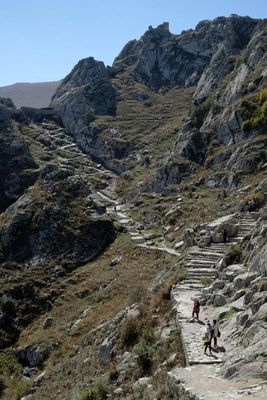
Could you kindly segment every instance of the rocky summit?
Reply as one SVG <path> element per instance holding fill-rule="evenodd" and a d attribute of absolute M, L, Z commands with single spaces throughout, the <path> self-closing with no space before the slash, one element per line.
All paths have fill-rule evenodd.
<path fill-rule="evenodd" d="M 201 22 L 194 28 L 177 34 L 171 33 L 167 22 L 147 30 L 140 39 L 128 42 L 110 67 L 91 57 L 81 60 L 58 86 L 48 108 L 23 107 L 17 110 L 10 98 L 0 98 L 0 398 L 4 400 L 37 400 L 166 399 L 189 400 L 266 399 L 267 393 L 267 249 L 266 245 L 267 157 L 267 20 L 231 15 Z M 204 339 L 209 322 L 218 321 L 207 333 L 212 347 L 204 354 Z M 194 299 L 200 303 L 199 319 L 193 309 Z"/>

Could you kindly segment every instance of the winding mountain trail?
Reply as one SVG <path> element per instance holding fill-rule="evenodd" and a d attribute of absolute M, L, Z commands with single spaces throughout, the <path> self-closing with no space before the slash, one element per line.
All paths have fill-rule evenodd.
<path fill-rule="evenodd" d="M 257 215 L 256 213 L 244 213 L 238 220 L 238 229 L 236 234 L 229 243 L 220 243 L 200 248 L 195 247 L 189 252 L 186 266 L 188 266 L 187 275 L 184 281 L 173 287 L 171 295 L 176 313 L 176 318 L 177 324 L 181 331 L 187 365 L 186 368 L 176 368 L 169 372 L 168 375 L 171 383 L 182 395 L 186 394 L 186 399 L 203 400 L 225 400 L 234 399 L 243 400 L 250 398 L 260 400 L 265 397 L 261 389 L 267 382 L 261 383 L 255 380 L 239 381 L 223 379 L 220 375 L 220 365 L 227 357 L 227 349 L 230 345 L 227 340 L 228 335 L 226 329 L 222 333 L 222 337 L 218 339 L 218 348 L 212 348 L 212 355 L 208 355 L 204 354 L 203 337 L 207 329 L 207 320 L 218 319 L 218 315 L 221 310 L 213 306 L 201 306 L 200 318 L 199 322 L 192 318 L 193 298 L 201 298 L 201 292 L 205 287 L 205 280 L 209 278 L 210 284 L 217 276 L 216 263 L 222 258 L 231 244 L 239 243 L 243 238 L 255 228 Z M 239 301 L 235 306 L 240 307 Z"/>
<path fill-rule="evenodd" d="M 177 251 L 173 248 L 168 247 L 163 241 L 157 244 L 157 240 L 160 239 L 159 237 L 144 231 L 141 232 L 139 228 L 137 223 L 127 214 L 127 210 L 125 205 L 121 204 L 116 200 L 103 193 L 102 191 L 98 191 L 97 193 L 103 201 L 107 203 L 107 214 L 111 215 L 119 224 L 123 225 L 126 230 L 129 234 L 133 243 L 140 247 L 145 248 L 152 250 L 162 251 L 174 256 L 179 257 L 181 253 Z"/>

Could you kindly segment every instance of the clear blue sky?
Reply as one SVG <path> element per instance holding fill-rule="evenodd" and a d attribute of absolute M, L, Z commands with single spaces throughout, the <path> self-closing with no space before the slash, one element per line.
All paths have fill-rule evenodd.
<path fill-rule="evenodd" d="M 6 85 L 17 82 L 33 82 L 55 80 L 63 78 L 81 58 L 91 56 L 110 65 L 125 43 L 131 39 L 138 38 L 144 33 L 149 25 L 156 26 L 164 21 L 170 22 L 170 32 L 179 33 L 182 29 L 194 28 L 199 21 L 205 19 L 211 19 L 223 15 L 227 16 L 233 13 L 260 18 L 267 18 L 267 0 L 261 0 L 0 0 L 0 29 L 1 45 L 0 86 Z"/>

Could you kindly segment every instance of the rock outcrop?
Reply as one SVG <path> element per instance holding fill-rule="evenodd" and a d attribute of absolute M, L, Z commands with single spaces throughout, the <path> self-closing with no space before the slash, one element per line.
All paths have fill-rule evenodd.
<path fill-rule="evenodd" d="M 25 189 L 30 186 L 36 181 L 38 174 L 38 168 L 23 137 L 16 134 L 12 126 L 12 121 L 11 117 L 14 111 L 14 106 L 10 99 L 0 99 L 0 151 L 1 155 L 0 160 L 0 167 L 1 171 L 0 182 L 0 212 L 2 212 L 22 195 Z"/>
<path fill-rule="evenodd" d="M 194 98 L 199 99 L 207 96 L 228 72 L 230 57 L 245 48 L 258 21 L 250 18 L 233 15 L 229 18 L 219 17 L 212 21 L 202 21 L 197 25 L 195 30 L 184 31 L 178 36 L 170 33 L 168 24 L 164 23 L 155 29 L 151 27 L 139 40 L 129 41 L 114 62 L 113 67 L 119 71 L 123 68 L 130 67 L 134 76 L 139 82 L 144 83 L 157 90 L 163 86 L 171 86 L 175 85 L 184 86 L 199 84 Z"/>
<path fill-rule="evenodd" d="M 64 125 L 68 132 L 74 136 L 82 132 L 87 132 L 88 127 L 95 117 L 95 115 L 115 115 L 116 111 L 116 94 L 111 82 L 108 72 L 103 63 L 95 60 L 91 57 L 80 61 L 73 69 L 70 74 L 66 76 L 56 91 L 55 95 L 53 96 L 51 104 L 61 116 Z"/>
<path fill-rule="evenodd" d="M 105 214 L 103 208 L 99 208 L 91 196 L 91 191 L 86 182 L 80 177 L 74 174 L 71 170 L 47 166 L 41 173 L 40 180 L 13 204 L 8 209 L 6 213 L 2 215 L 0 234 L 3 261 L 15 261 L 21 263 L 35 264 L 41 261 L 52 259 L 56 257 L 62 257 L 62 261 L 68 262 L 74 266 L 85 262 L 93 258 L 115 239 L 115 230 L 113 224 Z"/>

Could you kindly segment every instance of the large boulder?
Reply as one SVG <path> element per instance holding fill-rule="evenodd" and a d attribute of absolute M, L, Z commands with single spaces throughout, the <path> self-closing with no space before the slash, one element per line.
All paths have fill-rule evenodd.
<path fill-rule="evenodd" d="M 226 298 L 221 294 L 216 294 L 214 297 L 214 298 L 213 302 L 214 306 L 218 307 L 223 306 L 227 303 Z"/>
<path fill-rule="evenodd" d="M 237 276 L 234 278 L 233 282 L 236 288 L 242 288 L 247 287 L 250 283 L 256 276 L 256 274 L 252 272 L 253 273 L 246 272 L 248 273 L 241 274 Z"/>

